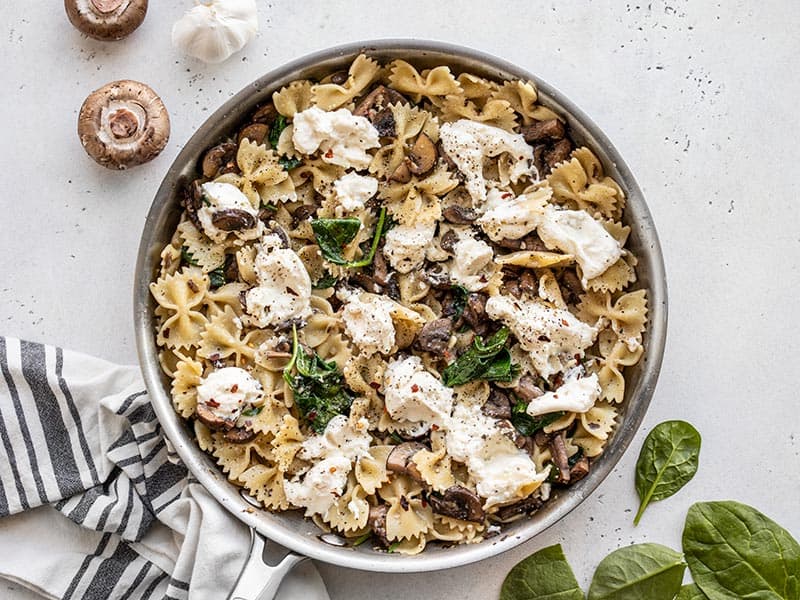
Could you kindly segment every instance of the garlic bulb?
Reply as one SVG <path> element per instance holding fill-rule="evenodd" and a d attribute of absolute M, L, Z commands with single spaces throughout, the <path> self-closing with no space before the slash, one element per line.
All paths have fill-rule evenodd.
<path fill-rule="evenodd" d="M 221 63 L 240 50 L 254 37 L 258 30 L 258 21 L 256 0 L 197 0 L 197 5 L 191 9 L 173 26 L 172 35 L 173 45 L 189 55 L 208 63 Z"/>

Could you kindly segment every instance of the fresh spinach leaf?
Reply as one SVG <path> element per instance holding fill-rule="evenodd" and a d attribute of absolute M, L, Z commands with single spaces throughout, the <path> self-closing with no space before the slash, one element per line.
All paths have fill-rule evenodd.
<path fill-rule="evenodd" d="M 645 440 L 637 462 L 635 484 L 640 500 L 640 505 L 633 524 L 638 524 L 646 508 L 650 502 L 663 500 L 673 495 L 691 480 L 697 471 L 701 444 L 701 437 L 698 431 L 690 424 L 684 421 L 673 420 L 660 423 L 649 434 Z"/>
<path fill-rule="evenodd" d="M 335 361 L 324 361 L 314 352 L 307 354 L 298 342 L 296 325 L 293 329 L 293 349 L 292 358 L 284 370 L 283 377 L 294 393 L 294 399 L 304 419 L 315 432 L 322 433 L 330 420 L 340 414 L 347 414 L 354 399 L 344 385 L 343 376 L 339 371 Z M 296 367 L 297 375 L 292 374 Z"/>
<path fill-rule="evenodd" d="M 262 409 L 263 411 L 263 406 L 260 406 L 256 407 L 252 407 L 248 409 L 242 411 L 242 416 L 248 417 L 252 417 L 256 416 L 261 413 Z"/>
<path fill-rule="evenodd" d="M 322 277 L 313 285 L 314 289 L 326 289 L 334 286 L 338 281 L 337 277 L 333 276 L 329 272 L 325 271 Z"/>
<path fill-rule="evenodd" d="M 646 543 L 624 547 L 611 553 L 600 562 L 593 577 L 588 594 L 587 600 L 673 600 L 680 589 L 686 565 L 680 553 L 659 544 Z"/>
<path fill-rule="evenodd" d="M 689 584 L 681 587 L 681 588 L 675 600 L 707 600 L 707 598 L 696 584 Z"/>
<path fill-rule="evenodd" d="M 513 567 L 503 582 L 500 595 L 500 600 L 532 600 L 541 599 L 556 600 L 583 600 L 584 595 L 564 554 L 560 545 L 555 545 L 543 549 L 524 559 Z"/>
<path fill-rule="evenodd" d="M 532 436 L 538 431 L 561 418 L 565 413 L 561 411 L 533 417 L 527 414 L 526 410 L 529 403 L 519 400 L 512 407 L 511 422 L 520 433 L 525 436 Z"/>
<path fill-rule="evenodd" d="M 283 131 L 288 125 L 285 117 L 279 114 L 273 123 L 270 129 L 268 140 L 272 148 L 277 148 L 278 143 L 280 136 Z"/>
<path fill-rule="evenodd" d="M 386 210 L 383 206 L 380 211 L 372 242 L 368 252 L 361 259 L 354 261 L 347 261 L 342 254 L 346 246 L 354 240 L 362 225 L 360 220 L 356 218 L 332 219 L 316 219 L 311 221 L 312 229 L 325 259 L 332 263 L 350 268 L 357 268 L 366 266 L 372 263 L 386 220 Z"/>
<path fill-rule="evenodd" d="M 469 290 L 461 285 L 453 285 L 452 288 L 454 296 L 453 299 L 453 306 L 454 310 L 453 319 L 458 320 L 463 314 L 466 307 L 469 294 Z"/>
<path fill-rule="evenodd" d="M 212 289 L 216 289 L 220 287 L 226 283 L 226 278 L 224 272 L 224 265 L 210 272 L 209 271 L 210 285 Z"/>
<path fill-rule="evenodd" d="M 312 229 L 325 259 L 334 264 L 345 265 L 349 262 L 342 254 L 346 246 L 354 240 L 362 225 L 361 221 L 356 218 L 344 218 L 342 219 L 316 219 L 311 221 Z"/>
<path fill-rule="evenodd" d="M 694 582 L 710 600 L 720 600 L 732 598 L 757 598 L 765 600 L 800 600 L 800 544 L 782 527 L 752 507 L 733 501 L 695 503 L 688 512 L 683 533 L 683 548 Z"/>
<path fill-rule="evenodd" d="M 476 336 L 471 347 L 443 370 L 442 375 L 443 382 L 446 386 L 453 387 L 475 380 L 498 381 L 508 382 L 513 380 L 520 367 L 511 363 L 510 353 L 505 347 L 510 331 L 504 326 L 484 343 L 480 336 Z"/>
<path fill-rule="evenodd" d="M 279 157 L 279 163 L 286 172 L 297 167 L 302 164 L 302 160 L 298 158 L 284 156 Z"/>
<path fill-rule="evenodd" d="M 192 266 L 199 266 L 199 264 L 192 254 L 186 246 L 182 246 L 181 251 L 181 256 L 182 260 Z"/>

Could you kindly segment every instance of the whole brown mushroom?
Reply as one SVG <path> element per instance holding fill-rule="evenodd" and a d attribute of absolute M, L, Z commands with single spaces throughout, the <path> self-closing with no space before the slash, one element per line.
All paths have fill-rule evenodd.
<path fill-rule="evenodd" d="M 144 19 L 148 8 L 148 0 L 65 0 L 65 8 L 70 22 L 81 32 L 95 39 L 106 41 L 119 40 L 127 36 L 140 26 Z"/>
<path fill-rule="evenodd" d="M 95 91 L 86 98 L 80 110 L 78 122 L 78 134 L 85 151 L 99 164 L 110 169 L 124 169 L 150 161 L 162 151 L 169 139 L 170 123 L 167 111 L 159 96 L 147 85 L 132 80 L 124 80 L 110 83 Z"/>

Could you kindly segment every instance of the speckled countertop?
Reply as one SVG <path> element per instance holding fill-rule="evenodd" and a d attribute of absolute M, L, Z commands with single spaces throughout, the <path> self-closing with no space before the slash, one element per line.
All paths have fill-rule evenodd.
<path fill-rule="evenodd" d="M 552 529 L 513 551 L 473 566 L 414 576 L 367 574 L 319 565 L 333 599 L 461 598 L 494 599 L 510 566 L 537 549 L 560 541 L 583 584 L 606 552 L 634 542 L 655 541 L 678 547 L 685 511 L 694 500 L 730 498 L 753 504 L 800 537 L 800 427 L 797 420 L 798 292 L 800 288 L 800 214 L 796 157 L 800 126 L 797 113 L 800 16 L 792 2 L 781 0 L 707 2 L 513 1 L 501 3 L 409 0 L 395 3 L 332 0 L 285 3 L 260 1 L 261 35 L 242 52 L 221 66 L 206 66 L 177 54 L 170 46 L 169 29 L 190 1 L 153 2 L 143 27 L 124 42 L 106 44 L 86 39 L 70 27 L 59 2 L 0 2 L 0 106 L 4 141 L 0 146 L 0 333 L 69 347 L 121 362 L 135 362 L 131 308 L 132 271 L 144 217 L 166 168 L 196 127 L 222 102 L 259 75 L 302 54 L 344 42 L 385 37 L 430 38 L 475 47 L 521 65 L 556 86 L 594 118 L 626 158 L 648 198 L 664 247 L 670 290 L 670 323 L 667 350 L 658 389 L 639 436 L 616 470 L 590 498 Z M 78 109 L 87 93 L 110 80 L 135 78 L 150 84 L 163 97 L 172 118 L 172 140 L 163 155 L 148 165 L 123 173 L 108 172 L 86 158 L 74 132 Z M 677 497 L 651 506 L 638 529 L 631 524 L 636 502 L 632 470 L 642 438 L 653 425 L 670 418 L 690 419 L 705 436 L 699 474 Z M 23 592 L 2 583 L 0 597 L 24 598 Z"/>

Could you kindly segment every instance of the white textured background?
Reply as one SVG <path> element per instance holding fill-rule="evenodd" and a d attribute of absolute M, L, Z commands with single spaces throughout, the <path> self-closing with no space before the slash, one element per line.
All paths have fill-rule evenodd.
<path fill-rule="evenodd" d="M 506 572 L 520 559 L 548 544 L 561 542 L 581 582 L 587 584 L 599 559 L 619 546 L 648 540 L 678 547 L 685 511 L 693 501 L 730 498 L 753 504 L 800 537 L 800 431 L 797 393 L 800 272 L 800 206 L 797 162 L 800 26 L 796 3 L 789 0 L 632 2 L 563 0 L 543 2 L 430 1 L 378 2 L 320 0 L 260 2 L 261 33 L 244 51 L 221 66 L 206 66 L 177 54 L 170 46 L 169 29 L 191 1 L 153 1 L 143 27 L 125 41 L 107 44 L 86 39 L 69 26 L 60 2 L 0 1 L 0 269 L 0 333 L 66 346 L 117 361 L 135 362 L 131 313 L 132 270 L 145 213 L 168 165 L 198 125 L 225 100 L 256 77 L 290 59 L 334 44 L 385 37 L 413 37 L 449 41 L 487 51 L 527 68 L 560 89 L 595 119 L 625 156 L 646 194 L 664 246 L 670 289 L 670 325 L 667 352 L 658 389 L 643 429 L 626 458 L 590 499 L 551 530 L 514 551 L 476 565 L 443 572 L 408 576 L 371 574 L 320 566 L 334 600 L 420 598 L 495 599 Z M 172 117 L 172 138 L 165 152 L 151 164 L 115 174 L 95 165 L 84 154 L 74 131 L 78 109 L 89 91 L 121 77 L 148 82 L 163 97 Z M 670 418 L 688 419 L 704 434 L 700 473 L 678 496 L 650 507 L 638 529 L 630 524 L 636 505 L 632 471 L 642 438 L 654 424 Z M 0 597 L 23 598 L 22 592 L 0 585 Z"/>

